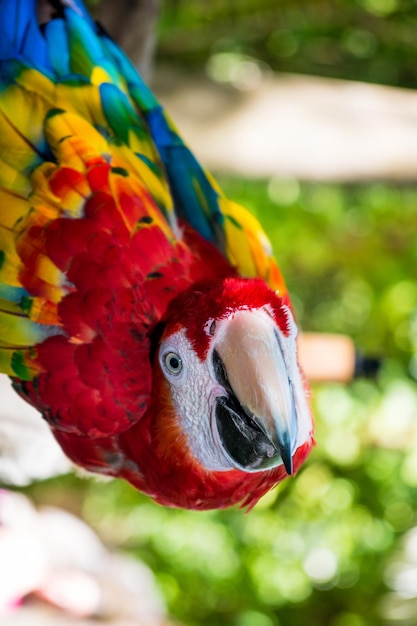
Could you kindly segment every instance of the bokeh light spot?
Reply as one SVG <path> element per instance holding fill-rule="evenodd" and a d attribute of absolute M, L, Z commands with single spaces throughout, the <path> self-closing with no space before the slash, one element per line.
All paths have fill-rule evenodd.
<path fill-rule="evenodd" d="M 269 181 L 268 188 L 268 194 L 271 201 L 278 205 L 290 205 L 295 203 L 299 199 L 300 193 L 300 185 L 297 179 L 290 177 L 274 177 Z"/>
<path fill-rule="evenodd" d="M 304 561 L 303 565 L 305 570 L 308 575 L 314 582 L 321 583 L 327 582 L 334 578 L 338 569 L 338 562 L 335 554 L 327 548 L 321 547 L 313 548 L 308 554 Z"/>

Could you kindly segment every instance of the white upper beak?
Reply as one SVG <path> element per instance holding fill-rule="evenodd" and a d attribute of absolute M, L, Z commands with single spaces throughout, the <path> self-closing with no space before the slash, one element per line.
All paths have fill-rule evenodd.
<path fill-rule="evenodd" d="M 292 457 L 296 448 L 297 432 L 296 408 L 291 377 L 280 340 L 280 331 L 271 316 L 264 310 L 244 310 L 239 310 L 231 317 L 219 322 L 214 348 L 223 366 L 229 394 L 219 399 L 217 414 L 217 421 L 220 437 L 226 452 L 241 468 L 254 470 L 276 466 L 282 462 L 288 474 L 292 473 Z"/>

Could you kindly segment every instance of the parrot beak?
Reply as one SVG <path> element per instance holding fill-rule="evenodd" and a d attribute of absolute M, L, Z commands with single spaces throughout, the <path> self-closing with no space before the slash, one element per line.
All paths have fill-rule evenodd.
<path fill-rule="evenodd" d="M 292 458 L 297 443 L 297 420 L 294 393 L 279 338 L 279 331 L 274 321 L 264 310 L 239 310 L 230 318 L 224 320 L 218 332 L 213 359 L 217 380 L 228 393 L 217 398 L 216 409 L 216 422 L 222 445 L 226 453 L 238 467 L 247 471 L 254 471 L 275 467 L 282 462 L 289 476 L 293 473 Z"/>

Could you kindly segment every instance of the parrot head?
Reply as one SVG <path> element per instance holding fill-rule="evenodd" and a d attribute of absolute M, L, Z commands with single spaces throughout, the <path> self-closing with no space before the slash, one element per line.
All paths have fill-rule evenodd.
<path fill-rule="evenodd" d="M 145 471 L 152 465 L 152 476 L 159 472 L 154 464 L 168 473 L 157 481 L 159 492 L 162 484 L 169 490 L 173 480 L 187 499 L 186 506 L 190 507 L 189 496 L 195 498 L 194 508 L 218 507 L 222 489 L 212 487 L 216 502 L 211 501 L 210 495 L 213 480 L 224 486 L 230 499 L 224 507 L 244 499 L 246 504 L 253 505 L 267 490 L 298 468 L 312 445 L 312 417 L 308 403 L 306 384 L 297 363 L 296 348 L 296 327 L 288 299 L 282 298 L 257 279 L 227 278 L 211 288 L 205 285 L 173 301 L 167 313 L 167 320 L 154 357 L 153 421 L 149 429 L 151 436 L 147 447 L 154 458 L 143 465 Z M 190 487 L 190 476 L 195 476 L 195 483 Z M 152 494 L 166 505 L 167 500 Z"/>

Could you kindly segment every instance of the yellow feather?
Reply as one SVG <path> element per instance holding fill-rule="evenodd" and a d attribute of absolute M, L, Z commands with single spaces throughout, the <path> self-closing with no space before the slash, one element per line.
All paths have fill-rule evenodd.
<path fill-rule="evenodd" d="M 26 176 L 25 176 L 14 167 L 5 162 L 3 159 L 0 159 L 0 188 L 2 188 L 6 191 L 14 194 L 23 198 L 27 198 L 31 191 L 31 186 Z M 3 210 L 0 219 L 3 220 Z"/>
<path fill-rule="evenodd" d="M 26 199 L 9 192 L 7 190 L 0 188 L 0 199 L 1 215 L 0 219 L 1 225 L 7 228 L 13 228 L 18 220 L 22 218 L 27 212 L 29 208 L 29 204 Z"/>
<path fill-rule="evenodd" d="M 73 167 L 79 171 L 85 171 L 84 162 L 77 153 L 79 146 L 84 144 L 91 153 L 97 155 L 108 154 L 109 151 L 107 142 L 104 138 L 90 123 L 74 113 L 62 112 L 48 117 L 45 122 L 45 132 L 46 138 L 54 154 L 60 163 Z M 71 137 L 78 138 L 76 143 L 68 143 L 65 139 Z"/>
<path fill-rule="evenodd" d="M 111 170 L 109 178 L 109 186 L 117 207 L 127 227 L 131 232 L 135 232 L 134 224 L 129 221 L 129 216 L 125 216 L 120 200 L 121 196 L 126 195 L 133 199 L 136 198 L 144 205 L 144 214 L 148 215 L 159 227 L 164 233 L 168 240 L 173 240 L 173 233 L 166 220 L 162 216 L 160 211 L 154 200 L 146 189 L 140 183 L 137 179 L 132 176 L 125 177 Z"/>
<path fill-rule="evenodd" d="M 173 213 L 173 200 L 165 177 L 158 178 L 157 176 L 144 161 L 137 156 L 125 145 L 112 145 L 110 146 L 112 158 L 112 163 L 116 166 L 121 167 L 129 171 L 135 177 L 142 181 L 144 185 L 157 202 L 165 211 Z"/>
<path fill-rule="evenodd" d="M 144 156 L 152 162 L 158 163 L 159 157 L 155 149 L 153 144 L 148 140 L 144 139 L 142 140 L 137 132 L 129 129 L 128 138 L 128 144 L 133 152 Z"/>
<path fill-rule="evenodd" d="M 1 266 L 0 273 L 0 281 L 11 286 L 21 286 L 19 279 L 19 272 L 21 268 L 21 261 L 16 252 L 15 243 L 15 234 L 11 230 L 0 225 L 0 249 L 4 255 L 4 259 Z"/>
<path fill-rule="evenodd" d="M 256 218 L 242 206 L 221 196 L 219 202 L 221 210 L 225 216 L 226 250 L 227 255 L 230 261 L 236 268 L 241 275 L 249 277 L 259 277 L 264 279 L 272 289 L 279 291 L 280 295 L 284 295 L 287 291 L 285 284 L 274 259 L 271 245 L 268 238 Z"/>
<path fill-rule="evenodd" d="M 73 84 L 55 83 L 34 69 L 27 69 L 15 80 L 21 90 L 21 99 L 28 98 L 28 95 L 32 95 L 38 100 L 42 101 L 44 108 L 45 114 L 38 119 L 42 120 L 47 111 L 54 108 L 61 108 L 65 110 L 78 113 L 81 117 L 92 121 L 94 125 L 106 126 L 107 124 L 102 108 L 100 94 L 97 84 L 77 86 Z M 13 100 L 11 97 L 11 105 L 13 105 Z"/>
<path fill-rule="evenodd" d="M 57 166 L 53 163 L 45 162 L 42 165 L 35 169 L 30 178 L 34 192 L 33 190 L 30 197 L 31 206 L 35 207 L 38 212 L 39 213 L 48 218 L 53 219 L 59 217 L 61 209 L 61 198 L 55 195 L 50 189 L 49 180 L 52 174 L 57 170 Z"/>
<path fill-rule="evenodd" d="M 15 374 L 11 364 L 11 360 L 14 351 L 9 349 L 2 349 L 0 346 L 0 372 L 1 372 L 9 376 L 14 376 Z"/>
<path fill-rule="evenodd" d="M 29 92 L 17 85 L 12 84 L 5 90 L 1 93 L 0 108 L 3 116 L 9 120 L 9 124 L 23 137 L 26 138 L 26 150 L 29 150 L 29 143 L 36 147 L 41 141 L 43 134 L 43 120 L 50 106 L 39 93 Z"/>
<path fill-rule="evenodd" d="M 18 348 L 32 345 L 38 341 L 41 336 L 38 326 L 31 321 L 26 315 L 22 314 L 22 311 L 17 306 L 15 312 L 3 310 L 2 305 L 3 300 L 0 300 L 0 331 L 1 329 L 0 344 L 0 348 Z"/>
<path fill-rule="evenodd" d="M 113 83 L 112 79 L 108 73 L 102 67 L 96 66 L 93 70 L 90 76 L 90 80 L 93 85 L 98 86 L 102 84 L 103 83 Z"/>
<path fill-rule="evenodd" d="M 89 85 L 77 86 L 61 83 L 56 86 L 56 97 L 55 106 L 77 114 L 82 118 L 89 120 L 95 126 L 107 127 L 107 121 L 104 115 L 101 102 L 100 93 L 98 89 L 95 85 Z"/>
<path fill-rule="evenodd" d="M 81 173 L 85 174 L 86 170 L 86 161 L 89 157 L 91 159 L 95 153 L 91 149 L 82 139 L 75 137 L 68 137 L 61 140 L 56 149 L 55 154 L 59 163 L 64 165 Z"/>
<path fill-rule="evenodd" d="M 50 259 L 45 255 L 39 254 L 36 261 L 36 275 L 42 280 L 52 286 L 60 287 L 64 281 L 64 277 L 62 273 Z"/>
<path fill-rule="evenodd" d="M 26 69 L 15 77 L 15 81 L 25 92 L 32 92 L 40 96 L 48 103 L 49 103 L 48 108 L 56 106 L 55 92 L 56 88 L 56 84 L 50 80 L 47 76 L 34 69 Z"/>
<path fill-rule="evenodd" d="M 5 115 L 0 109 L 0 152 L 2 161 L 7 163 L 14 168 L 20 171 L 24 171 L 30 166 L 39 161 L 39 155 L 30 144 L 20 134 Z"/>

